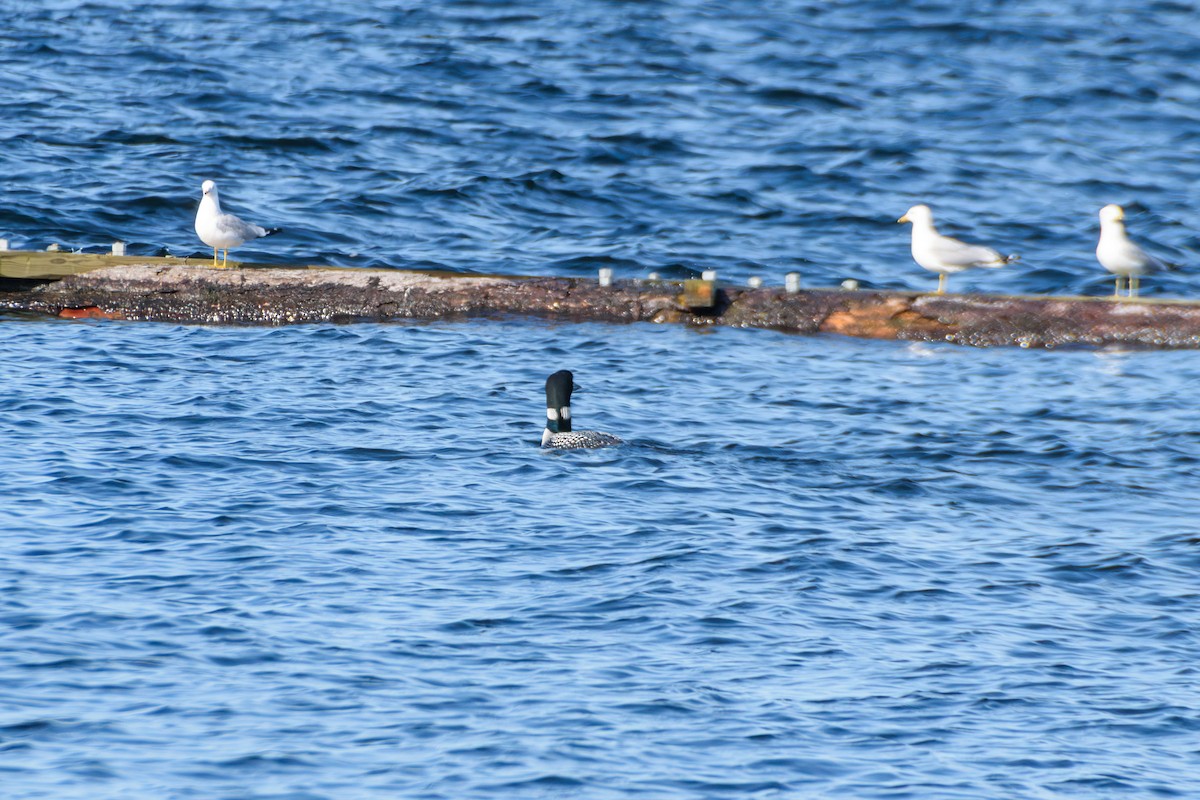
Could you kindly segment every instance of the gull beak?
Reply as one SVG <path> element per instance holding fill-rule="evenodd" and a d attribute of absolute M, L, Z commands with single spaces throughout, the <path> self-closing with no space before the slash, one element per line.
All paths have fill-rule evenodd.
<path fill-rule="evenodd" d="M 903 223 L 910 222 L 910 218 L 906 214 L 898 219 L 896 223 Z"/>

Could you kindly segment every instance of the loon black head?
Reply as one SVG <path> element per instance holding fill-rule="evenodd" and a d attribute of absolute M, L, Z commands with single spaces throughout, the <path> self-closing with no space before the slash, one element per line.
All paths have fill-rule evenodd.
<path fill-rule="evenodd" d="M 568 370 L 560 370 L 547 378 L 545 387 L 546 391 L 547 423 L 543 438 L 544 444 L 554 433 L 563 433 L 572 431 L 571 423 L 570 406 L 571 395 L 574 387 L 573 374 Z"/>

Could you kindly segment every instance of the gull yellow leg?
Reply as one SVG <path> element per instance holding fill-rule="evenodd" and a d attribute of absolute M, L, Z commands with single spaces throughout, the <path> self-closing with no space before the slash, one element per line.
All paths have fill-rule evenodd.
<path fill-rule="evenodd" d="M 1121 277 L 1118 273 L 1115 277 L 1114 297 L 1120 297 Z"/>
<path fill-rule="evenodd" d="M 228 263 L 228 247 L 223 252 L 223 260 L 222 267 L 227 269 Z"/>
<path fill-rule="evenodd" d="M 940 295 L 945 293 L 946 273 L 939 273 L 939 277 L 938 288 L 936 293 Z"/>
<path fill-rule="evenodd" d="M 1140 278 L 1132 273 L 1129 277 L 1129 297 L 1137 297 L 1140 282 Z"/>
<path fill-rule="evenodd" d="M 217 249 L 218 248 L 214 247 L 213 266 L 213 267 L 217 267 L 218 265 L 217 254 Z"/>

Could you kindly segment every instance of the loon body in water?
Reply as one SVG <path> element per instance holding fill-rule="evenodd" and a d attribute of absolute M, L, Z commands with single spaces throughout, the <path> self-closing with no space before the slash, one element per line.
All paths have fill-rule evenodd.
<path fill-rule="evenodd" d="M 570 400 L 573 387 L 573 374 L 568 370 L 561 370 L 549 376 L 546 382 L 547 423 L 542 438 L 542 446 L 559 449 L 601 448 L 623 443 L 621 439 L 610 434 L 590 430 L 572 431 L 570 408 Z"/>

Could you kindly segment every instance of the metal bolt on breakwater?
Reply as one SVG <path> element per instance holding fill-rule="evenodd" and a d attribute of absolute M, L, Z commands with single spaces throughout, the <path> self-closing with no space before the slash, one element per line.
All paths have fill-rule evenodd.
<path fill-rule="evenodd" d="M 1067 345 L 1200 348 L 1200 302 L 1134 298 L 929 294 L 925 292 L 799 288 L 798 273 L 791 274 L 785 290 L 751 290 L 701 279 L 622 282 L 601 288 L 596 279 L 462 274 L 397 270 L 243 264 L 239 271 L 212 269 L 210 260 L 12 250 L 0 252 L 0 308 L 61 316 L 161 321 L 190 324 L 282 325 L 301 322 L 451 319 L 522 315 L 566 321 L 654 322 L 765 328 L 800 334 L 833 333 L 868 338 L 953 342 L 958 344 L 1051 347 Z"/>

